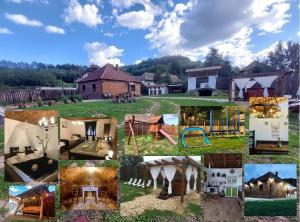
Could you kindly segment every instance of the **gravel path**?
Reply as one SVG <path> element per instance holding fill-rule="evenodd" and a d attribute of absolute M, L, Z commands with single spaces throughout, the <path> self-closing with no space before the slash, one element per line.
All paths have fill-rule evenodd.
<path fill-rule="evenodd" d="M 180 196 L 176 196 L 168 199 L 166 200 L 162 200 L 157 198 L 159 191 L 158 192 L 154 192 L 151 194 L 146 195 L 139 197 L 136 198 L 132 201 L 121 203 L 121 215 L 124 216 L 133 216 L 138 215 L 142 213 L 146 210 L 151 210 L 155 209 L 162 210 L 167 210 L 174 211 L 178 213 L 183 213 L 184 210 L 186 205 L 189 201 L 199 200 L 199 204 L 200 202 L 200 196 L 199 194 L 195 194 L 185 195 L 185 200 L 184 204 L 181 204 L 180 200 Z"/>

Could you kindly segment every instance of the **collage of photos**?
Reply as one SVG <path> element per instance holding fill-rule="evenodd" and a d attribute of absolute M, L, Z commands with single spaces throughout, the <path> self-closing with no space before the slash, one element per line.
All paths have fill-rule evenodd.
<path fill-rule="evenodd" d="M 300 0 L 81 0 L 0 0 L 0 222 L 209 222 L 300 222 L 300 41 L 299 20 Z"/>

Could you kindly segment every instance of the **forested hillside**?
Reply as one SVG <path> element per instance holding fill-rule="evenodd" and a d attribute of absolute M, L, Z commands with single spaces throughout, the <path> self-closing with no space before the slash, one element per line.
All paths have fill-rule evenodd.
<path fill-rule="evenodd" d="M 83 66 L 71 64 L 54 65 L 35 62 L 30 63 L 20 62 L 19 63 L 2 60 L 0 63 L 0 89 L 25 88 L 43 86 L 61 86 L 62 81 L 68 86 L 74 86 L 74 80 L 86 70 L 89 66 Z M 186 57 L 178 55 L 174 56 L 166 56 L 158 58 L 150 59 L 145 60 L 137 64 L 124 66 L 123 69 L 135 76 L 139 76 L 146 72 L 150 72 L 155 73 L 154 78 L 154 82 L 168 82 L 169 74 L 176 74 L 183 82 L 186 86 L 186 81 L 185 70 L 187 69 L 208 66 L 220 65 L 221 69 L 219 75 L 223 81 L 229 80 L 231 75 L 240 75 L 238 67 L 233 67 L 229 58 L 223 55 L 215 48 L 212 47 L 202 62 L 199 61 L 195 62 Z M 276 46 L 265 58 L 262 58 L 250 68 L 254 72 L 279 71 L 291 73 L 299 73 L 299 43 L 290 41 L 286 42 L 279 41 Z"/>

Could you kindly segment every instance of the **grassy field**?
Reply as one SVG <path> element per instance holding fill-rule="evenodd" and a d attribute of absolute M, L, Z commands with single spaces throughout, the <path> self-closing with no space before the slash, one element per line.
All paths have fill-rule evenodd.
<path fill-rule="evenodd" d="M 295 199 L 289 199 L 287 200 L 283 200 L 263 201 L 246 201 L 245 204 L 244 212 L 245 216 L 296 216 L 296 204 L 297 200 Z"/>
<path fill-rule="evenodd" d="M 121 193 L 121 201 L 122 203 L 134 200 L 137 197 L 144 195 L 144 188 L 136 186 L 135 186 L 124 184 L 125 181 L 120 181 L 119 185 Z M 150 190 L 149 187 L 148 190 Z"/>

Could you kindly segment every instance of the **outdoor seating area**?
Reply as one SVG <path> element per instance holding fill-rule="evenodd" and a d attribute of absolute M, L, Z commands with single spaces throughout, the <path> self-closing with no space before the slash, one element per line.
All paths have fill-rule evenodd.
<path fill-rule="evenodd" d="M 55 220 L 55 186 L 38 185 L 34 186 L 28 186 L 18 185 L 16 186 L 9 186 L 9 203 L 10 219 L 15 220 L 26 220 L 30 218 L 32 220 Z"/>
<path fill-rule="evenodd" d="M 142 187 L 142 188 L 146 187 L 150 187 L 150 186 L 152 182 L 152 180 L 148 180 L 146 183 L 146 186 L 143 180 L 142 179 L 138 179 L 130 178 L 131 179 L 127 182 L 124 182 L 124 184 L 135 186 Z"/>
<path fill-rule="evenodd" d="M 60 192 L 61 196 L 61 205 L 62 209 L 73 210 L 117 210 L 117 194 L 118 190 L 117 181 L 117 171 L 115 168 L 103 167 L 67 167 L 60 170 L 61 180 L 60 186 L 61 188 Z"/>
<path fill-rule="evenodd" d="M 214 215 L 224 214 L 224 221 L 237 221 L 241 220 L 242 216 L 242 176 L 243 172 L 242 167 L 242 154 L 237 154 L 231 153 L 229 154 L 214 153 L 210 154 L 204 154 L 204 193 L 206 197 L 204 204 L 204 216 L 205 220 L 214 220 Z"/>
<path fill-rule="evenodd" d="M 119 93 L 121 94 L 114 96 L 108 98 L 112 98 L 112 102 L 115 103 L 131 103 L 136 101 L 135 95 L 134 97 L 131 93 Z"/>
<path fill-rule="evenodd" d="M 249 137 L 250 141 L 249 146 L 249 154 L 274 153 L 288 153 L 288 99 L 285 97 L 252 97 L 249 101 L 249 110 L 250 114 L 249 121 L 249 131 L 250 129 Z"/>

